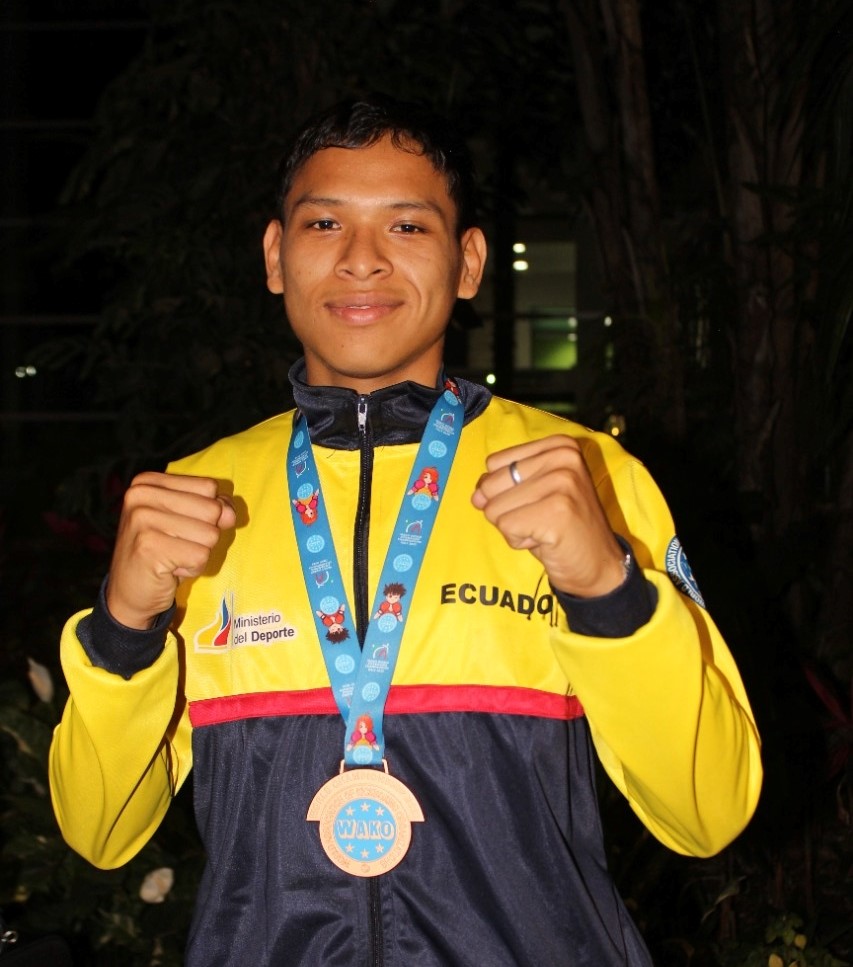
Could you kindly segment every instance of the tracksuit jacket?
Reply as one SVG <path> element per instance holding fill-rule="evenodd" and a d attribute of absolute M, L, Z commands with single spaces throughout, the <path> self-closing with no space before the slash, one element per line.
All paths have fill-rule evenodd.
<path fill-rule="evenodd" d="M 197 820 L 208 856 L 186 954 L 188 966 L 259 967 L 646 967 L 650 957 L 607 872 L 595 790 L 594 755 L 652 833 L 670 848 L 691 855 L 712 855 L 739 833 L 754 809 L 761 781 L 758 736 L 734 661 L 701 602 L 663 499 L 644 467 L 610 438 L 543 412 L 493 397 L 484 388 L 459 380 L 466 422 L 426 554 L 417 587 L 399 602 L 410 613 L 384 717 L 389 772 L 412 789 L 425 814 L 399 867 L 373 879 L 354 878 L 331 864 L 306 813 L 316 791 L 340 769 L 346 729 L 332 697 L 296 547 L 284 466 L 294 413 L 285 413 L 170 466 L 172 472 L 216 477 L 233 490 L 239 523 L 215 551 L 205 575 L 182 583 L 175 609 L 148 632 L 133 632 L 114 623 L 102 602 L 68 621 L 61 658 L 71 695 L 51 748 L 51 786 L 56 814 L 67 842 L 97 866 L 115 867 L 129 860 L 149 839 L 192 766 Z M 292 376 L 296 403 L 308 420 L 337 552 L 361 640 L 401 498 L 418 475 L 413 460 L 426 419 L 440 390 L 407 383 L 362 396 L 345 389 L 308 387 L 299 363 Z M 625 584 L 604 598 L 581 600 L 553 592 L 537 559 L 511 547 L 469 500 L 489 453 L 555 432 L 578 439 L 611 526 L 633 557 Z"/>

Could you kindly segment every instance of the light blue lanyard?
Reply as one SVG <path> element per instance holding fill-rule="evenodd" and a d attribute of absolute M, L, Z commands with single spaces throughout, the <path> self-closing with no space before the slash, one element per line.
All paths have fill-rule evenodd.
<path fill-rule="evenodd" d="M 304 580 L 315 619 L 323 655 L 336 702 L 346 725 L 344 756 L 347 765 L 380 765 L 384 756 L 383 715 L 408 615 L 408 603 L 411 599 L 461 435 L 464 412 L 455 384 L 449 383 L 430 414 L 403 498 L 378 584 L 363 647 L 359 650 L 352 611 L 347 601 L 305 416 L 299 413 L 293 429 L 288 454 L 287 477 L 292 513 Z"/>

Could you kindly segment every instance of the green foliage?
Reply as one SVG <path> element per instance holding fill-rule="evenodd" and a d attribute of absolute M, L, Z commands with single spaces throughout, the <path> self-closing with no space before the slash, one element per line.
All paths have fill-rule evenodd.
<path fill-rule="evenodd" d="M 52 812 L 47 781 L 47 753 L 53 728 L 57 722 L 65 695 L 60 695 L 47 702 L 38 700 L 21 682 L 10 679 L 0 683 L 0 755 L 4 764 L 4 781 L 0 795 L 0 904 L 9 927 L 18 931 L 22 943 L 47 934 L 60 934 L 71 944 L 78 967 L 97 967 L 125 963 L 178 967 L 183 961 L 183 951 L 203 855 L 192 821 L 187 794 L 179 795 L 161 829 L 133 862 L 116 871 L 99 871 L 75 854 L 63 843 Z M 145 903 L 138 892 L 147 873 L 166 866 L 176 871 L 174 886 L 161 903 Z"/>
<path fill-rule="evenodd" d="M 807 935 L 802 918 L 792 914 L 784 914 L 770 921 L 765 931 L 764 943 L 750 947 L 743 945 L 721 957 L 721 967 L 845 967 L 846 962 L 838 959 Z"/>

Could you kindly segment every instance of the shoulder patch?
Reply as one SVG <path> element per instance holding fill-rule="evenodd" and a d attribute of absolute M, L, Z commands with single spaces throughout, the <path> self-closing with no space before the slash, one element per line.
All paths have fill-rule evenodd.
<path fill-rule="evenodd" d="M 675 535 L 670 542 L 666 552 L 665 561 L 666 570 L 676 587 L 683 593 L 687 595 L 701 607 L 705 609 L 705 603 L 679 538 Z"/>

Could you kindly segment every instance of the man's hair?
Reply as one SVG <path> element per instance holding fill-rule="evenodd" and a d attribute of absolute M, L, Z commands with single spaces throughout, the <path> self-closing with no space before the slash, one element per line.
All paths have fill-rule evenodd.
<path fill-rule="evenodd" d="M 277 204 L 279 216 L 283 216 L 285 201 L 298 171 L 318 151 L 331 147 L 354 149 L 372 146 L 388 135 L 396 148 L 423 155 L 446 180 L 448 192 L 456 207 L 458 235 L 476 224 L 476 190 L 472 160 L 464 141 L 454 132 L 449 121 L 422 104 L 399 101 L 385 95 L 373 94 L 361 98 L 342 101 L 308 120 L 294 138 L 280 165 Z"/>

